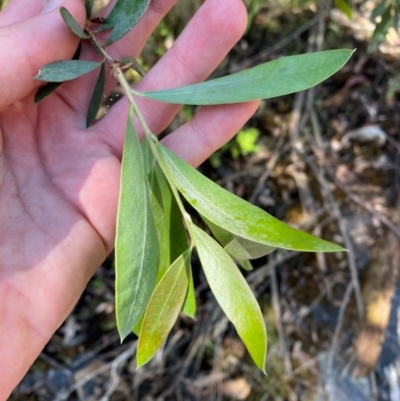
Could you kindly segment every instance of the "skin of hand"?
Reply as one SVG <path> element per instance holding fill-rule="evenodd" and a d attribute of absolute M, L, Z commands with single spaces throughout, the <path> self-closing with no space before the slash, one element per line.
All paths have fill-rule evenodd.
<path fill-rule="evenodd" d="M 49 1 L 45 0 L 11 0 L 0 14 L 0 89 L 0 371 L 0 400 L 6 400 L 54 333 L 71 311 L 92 275 L 113 248 L 120 176 L 120 163 L 128 105 L 124 98 L 89 129 L 85 128 L 86 112 L 97 75 L 96 71 L 64 85 L 37 106 L 32 99 L 40 83 L 32 79 L 46 63 L 72 58 L 79 40 L 68 30 L 59 13 L 59 6 L 65 6 L 83 27 L 85 19 L 84 2 L 80 0 Z M 205 79 L 217 66 L 243 33 L 246 23 L 246 10 L 241 0 L 206 0 L 174 45 L 137 86 L 138 90 L 160 89 L 197 82 Z M 194 118 L 164 139 L 163 143 L 195 167 L 232 137 L 256 110 L 258 101 L 244 104 L 200 108 Z M 108 49 L 114 59 L 129 55 L 137 56 L 155 27 L 177 0 L 152 0 L 147 12 L 131 33 Z M 178 106 L 138 98 L 139 106 L 153 132 L 157 135 L 168 125 L 179 110 Z M 90 60 L 98 57 L 88 46 L 84 46 L 81 58 Z M 106 86 L 109 92 L 115 84 L 110 75 Z"/>

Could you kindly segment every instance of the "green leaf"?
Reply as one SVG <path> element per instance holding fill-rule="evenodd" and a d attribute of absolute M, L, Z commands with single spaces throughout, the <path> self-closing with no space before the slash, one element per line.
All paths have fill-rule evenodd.
<path fill-rule="evenodd" d="M 118 61 L 123 64 L 124 69 L 129 67 L 139 74 L 140 76 L 144 77 L 146 73 L 142 65 L 135 59 L 131 57 L 124 57 Z"/>
<path fill-rule="evenodd" d="M 103 62 L 97 62 L 78 60 L 68 60 L 64 61 L 60 61 L 48 64 L 44 66 L 39 70 L 39 74 L 34 78 L 39 81 L 58 82 L 62 82 L 75 79 L 92 71 L 101 66 Z"/>
<path fill-rule="evenodd" d="M 85 0 L 85 4 L 87 19 L 91 20 L 90 19 L 92 14 L 93 4 L 93 0 Z"/>
<path fill-rule="evenodd" d="M 252 271 L 253 269 L 253 267 L 250 261 L 248 260 L 243 260 L 238 262 L 244 270 L 248 271 Z"/>
<path fill-rule="evenodd" d="M 352 19 L 352 9 L 351 7 L 346 0 L 335 0 L 335 6 L 341 11 L 350 19 Z"/>
<path fill-rule="evenodd" d="M 89 39 L 90 36 L 84 33 L 79 24 L 69 11 L 64 7 L 61 7 L 60 10 L 61 15 L 63 19 L 72 32 L 77 36 L 82 39 Z"/>
<path fill-rule="evenodd" d="M 102 103 L 106 77 L 105 70 L 105 65 L 104 62 L 101 66 L 99 75 L 97 80 L 95 86 L 89 106 L 87 115 L 86 126 L 89 127 L 94 121 L 98 113 Z"/>
<path fill-rule="evenodd" d="M 62 83 L 63 82 L 49 82 L 43 86 L 39 88 L 35 95 L 34 102 L 38 103 L 48 96 L 58 88 Z"/>
<path fill-rule="evenodd" d="M 188 271 L 190 268 L 190 259 L 191 251 L 188 250 L 176 260 L 167 271 L 156 287 L 154 291 L 147 307 L 140 332 L 137 353 L 137 364 L 138 368 L 150 361 L 167 337 L 178 317 L 186 295 L 188 286 Z"/>
<path fill-rule="evenodd" d="M 209 220 L 203 216 L 201 216 L 215 237 L 228 253 L 226 246 L 239 237 L 213 223 Z M 244 259 L 236 259 L 236 260 L 244 270 L 250 271 L 254 269 L 251 264 L 248 260 Z M 267 245 L 262 245 L 270 249 L 272 248 Z M 234 257 L 233 254 L 229 256 Z"/>
<path fill-rule="evenodd" d="M 375 22 L 376 18 L 380 16 L 385 12 L 387 1 L 385 0 L 381 0 L 381 1 L 374 9 L 371 14 L 370 19 L 373 22 Z"/>
<path fill-rule="evenodd" d="M 146 176 L 148 176 L 153 170 L 155 159 L 153 155 L 150 147 L 148 142 L 145 137 L 141 142 L 141 148 L 144 165 L 144 171 Z M 150 184 L 151 180 L 149 176 L 148 178 Z"/>
<path fill-rule="evenodd" d="M 144 317 L 145 312 L 144 312 L 137 323 L 133 329 L 133 333 L 139 337 L 139 336 L 141 329 L 143 323 Z"/>
<path fill-rule="evenodd" d="M 159 263 L 159 246 L 156 229 L 151 209 L 140 144 L 134 128 L 131 116 L 129 116 L 127 126 L 122 163 L 121 180 L 121 188 L 118 211 L 115 254 L 116 274 L 116 307 L 117 325 L 122 340 L 131 332 L 140 319 L 145 310 L 152 293 L 156 280 Z"/>
<path fill-rule="evenodd" d="M 210 105 L 245 102 L 257 99 L 262 99 L 274 97 L 296 92 L 307 89 L 316 85 L 323 81 L 339 70 L 349 59 L 354 51 L 343 49 L 312 53 L 281 58 L 228 76 L 192 85 L 172 89 L 140 93 L 141 96 L 166 102 L 193 105 Z"/>
<path fill-rule="evenodd" d="M 246 238 L 236 237 L 223 248 L 228 252 L 228 254 L 237 260 L 241 261 L 242 260 L 256 259 L 267 255 L 275 250 L 277 248 L 245 239 Z"/>
<path fill-rule="evenodd" d="M 106 19 L 106 22 L 99 27 L 99 31 L 103 31 L 114 28 L 106 43 L 107 46 L 115 42 L 127 34 L 136 24 L 144 14 L 150 4 L 150 0 L 119 0 L 114 7 Z"/>
<path fill-rule="evenodd" d="M 159 151 L 166 168 L 170 171 L 171 176 L 179 190 L 191 205 L 203 216 L 221 228 L 245 239 L 274 247 L 300 251 L 323 252 L 331 252 L 344 251 L 342 247 L 320 239 L 304 232 L 295 229 L 281 222 L 261 209 L 228 192 L 201 174 L 170 151 L 160 144 Z"/>
<path fill-rule="evenodd" d="M 179 208 L 164 174 L 152 154 L 148 141 L 144 139 L 141 144 L 146 174 L 148 174 L 148 178 L 150 189 L 150 196 L 153 214 L 155 220 L 160 246 L 160 265 L 157 280 L 159 282 L 167 269 L 188 247 L 187 235 Z M 182 310 L 189 317 L 194 318 L 196 313 L 196 303 L 194 286 L 192 273 L 190 270 L 189 275 L 189 287 Z"/>
<path fill-rule="evenodd" d="M 267 335 L 262 313 L 258 304 L 246 281 L 231 258 L 219 244 L 204 232 L 192 224 L 191 229 L 202 266 L 209 285 L 213 293 L 224 312 L 228 318 L 233 324 L 257 366 L 264 372 L 267 347 Z"/>
<path fill-rule="evenodd" d="M 189 317 L 193 319 L 195 319 L 196 313 L 196 304 L 195 291 L 193 277 L 192 271 L 190 268 L 189 275 L 189 283 L 188 288 L 183 307 L 182 308 L 182 312 Z"/>
<path fill-rule="evenodd" d="M 392 25 L 393 24 L 394 18 L 392 15 L 392 8 L 390 5 L 385 11 L 382 16 L 382 20 L 377 24 L 372 36 L 371 40 L 372 44 L 373 47 L 378 45 L 384 41 L 389 29 Z"/>
<path fill-rule="evenodd" d="M 48 83 L 44 85 L 39 88 L 35 95 L 34 102 L 38 103 L 44 99 L 57 89 L 62 83 L 63 82 L 48 82 Z M 80 55 L 81 51 L 81 42 L 79 42 L 79 44 L 77 48 L 73 57 L 73 60 L 79 60 Z"/>
<path fill-rule="evenodd" d="M 152 171 L 149 176 L 150 194 L 150 199 L 160 245 L 160 264 L 157 282 L 159 281 L 165 272 L 174 261 L 188 249 L 188 244 L 186 231 L 183 225 L 181 213 L 167 181 L 158 163 L 155 163 Z"/>

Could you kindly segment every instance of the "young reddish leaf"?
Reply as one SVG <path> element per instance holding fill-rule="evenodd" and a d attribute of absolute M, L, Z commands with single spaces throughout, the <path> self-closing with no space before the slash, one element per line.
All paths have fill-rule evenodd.
<path fill-rule="evenodd" d="M 194 105 L 207 105 L 224 104 L 245 102 L 257 99 L 264 99 L 279 96 L 304 90 L 314 86 L 325 80 L 340 69 L 349 59 L 353 51 L 344 49 L 304 54 L 280 58 L 234 74 L 200 83 L 171 89 L 141 93 L 141 96 L 170 103 Z"/>
<path fill-rule="evenodd" d="M 86 34 L 84 32 L 81 28 L 79 24 L 69 11 L 64 7 L 60 7 L 60 13 L 63 19 L 72 32 L 77 36 L 82 39 L 89 39 L 89 36 Z"/>
<path fill-rule="evenodd" d="M 105 66 L 104 62 L 101 66 L 99 75 L 97 80 L 95 86 L 89 106 L 87 117 L 86 126 L 89 127 L 95 120 L 100 108 L 102 103 L 105 84 L 106 77 L 105 70 Z"/>
<path fill-rule="evenodd" d="M 62 82 L 75 79 L 92 71 L 101 66 L 103 62 L 96 62 L 80 60 L 68 60 L 64 61 L 60 61 L 48 64 L 44 66 L 39 70 L 39 74 L 34 79 L 41 81 L 54 82 Z"/>
<path fill-rule="evenodd" d="M 190 268 L 190 259 L 191 251 L 187 250 L 184 254 L 179 257 L 170 267 L 166 272 L 156 287 L 153 293 L 146 310 L 141 328 L 137 352 L 137 364 L 138 368 L 149 362 L 166 339 L 177 319 L 186 295 L 188 286 L 188 272 Z"/>
<path fill-rule="evenodd" d="M 257 366 L 264 372 L 267 347 L 267 335 L 263 317 L 259 306 L 247 283 L 235 264 L 225 250 L 213 239 L 203 231 L 194 225 L 192 225 L 191 230 L 203 269 L 210 287 L 219 304 L 228 318 L 233 324 Z"/>
<path fill-rule="evenodd" d="M 131 116 L 129 116 L 127 126 L 122 163 L 121 180 L 121 189 L 118 210 L 115 254 L 116 276 L 116 313 L 118 329 L 122 340 L 130 333 L 138 322 L 146 308 L 154 288 L 158 271 L 159 261 L 159 246 L 156 229 L 151 209 L 140 144 L 134 128 Z"/>
<path fill-rule="evenodd" d="M 318 252 L 331 252 L 344 251 L 342 247 L 323 240 L 288 226 L 259 208 L 228 192 L 201 174 L 195 169 L 186 163 L 169 150 L 160 144 L 159 149 L 162 160 L 179 190 L 192 206 L 204 217 L 225 230 L 245 239 L 273 247 L 278 247 L 292 250 Z"/>

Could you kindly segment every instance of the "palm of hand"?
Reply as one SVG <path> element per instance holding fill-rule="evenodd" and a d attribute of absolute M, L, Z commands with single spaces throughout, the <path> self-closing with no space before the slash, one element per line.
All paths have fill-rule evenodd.
<path fill-rule="evenodd" d="M 42 349 L 54 331 L 67 316 L 96 268 L 113 248 L 119 188 L 120 160 L 128 104 L 122 99 L 104 118 L 89 129 L 85 129 L 85 115 L 96 73 L 65 84 L 55 93 L 38 105 L 33 104 L 34 85 L 31 78 L 38 71 L 27 71 L 29 79 L 25 85 L 28 91 L 11 103 L 0 109 L 0 236 L 1 240 L 0 255 L 0 344 L 8 344 L 0 349 L 0 398 L 7 396 Z M 216 66 L 240 36 L 245 22 L 245 14 L 241 0 L 208 0 L 170 52 L 153 69 L 139 85 L 140 89 L 190 83 L 205 78 Z M 192 121 L 180 128 L 166 139 L 165 144 L 193 164 L 198 164 L 233 135 L 254 111 L 257 106 L 256 102 L 243 105 L 221 106 L 213 108 L 203 108 Z M 113 51 L 115 57 L 138 53 L 150 33 L 175 0 L 154 0 L 145 18 Z M 154 112 L 153 103 L 142 101 L 139 104 L 153 132 L 158 133 L 169 123 L 179 108 L 173 105 L 158 105 Z M 62 40 L 69 41 L 65 48 L 70 58 L 77 41 L 66 29 Z M 68 0 L 64 6 L 78 10 L 84 18 L 82 5 L 76 0 Z M 13 10 L 21 0 L 11 0 L 9 12 L 3 15 L 12 20 Z M 46 63 L 38 56 L 36 61 L 31 63 L 33 70 Z M 83 52 L 86 59 L 94 57 L 86 47 Z M 209 41 L 216 38 L 213 47 L 209 48 Z M 21 347 L 28 345 L 21 358 Z M 132 44 L 132 35 L 139 39 Z M 11 360 L 13 369 L 8 369 Z"/>

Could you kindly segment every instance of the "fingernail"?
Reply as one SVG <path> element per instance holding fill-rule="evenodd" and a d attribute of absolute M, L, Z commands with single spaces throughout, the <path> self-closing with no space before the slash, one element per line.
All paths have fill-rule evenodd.
<path fill-rule="evenodd" d="M 46 13 L 54 10 L 55 9 L 60 7 L 65 1 L 66 0 L 46 0 L 48 1 L 47 4 L 42 11 L 42 13 Z"/>

